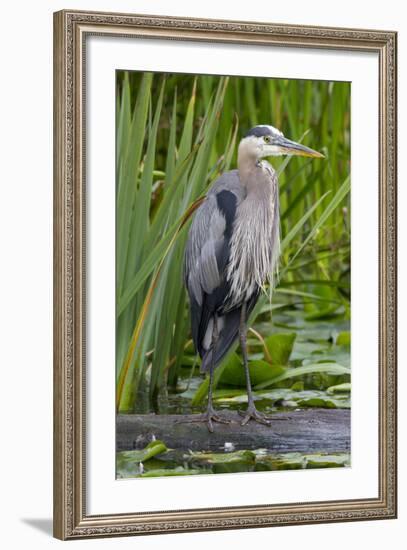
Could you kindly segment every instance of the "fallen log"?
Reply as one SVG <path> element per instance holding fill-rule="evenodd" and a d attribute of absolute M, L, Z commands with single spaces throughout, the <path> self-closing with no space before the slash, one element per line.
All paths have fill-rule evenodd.
<path fill-rule="evenodd" d="M 270 427 L 252 421 L 245 426 L 240 426 L 241 418 L 235 411 L 222 411 L 221 415 L 233 421 L 229 424 L 214 423 L 214 433 L 209 433 L 205 423 L 188 423 L 195 415 L 158 415 L 154 414 L 140 415 L 118 415 L 116 425 L 116 451 L 144 448 L 153 438 L 163 440 L 168 448 L 198 451 L 221 451 L 225 449 L 225 444 L 231 444 L 236 450 L 265 448 L 270 452 L 283 453 L 287 452 L 320 453 L 345 452 L 350 451 L 350 411 L 345 409 L 307 409 L 289 412 L 277 412 L 272 415 L 273 421 Z"/>

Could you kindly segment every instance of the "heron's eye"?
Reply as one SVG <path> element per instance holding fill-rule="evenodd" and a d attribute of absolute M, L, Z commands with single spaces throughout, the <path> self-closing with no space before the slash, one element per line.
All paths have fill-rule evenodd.
<path fill-rule="evenodd" d="M 271 140 L 270 136 L 264 136 L 264 142 L 266 143 L 270 143 L 271 141 Z"/>

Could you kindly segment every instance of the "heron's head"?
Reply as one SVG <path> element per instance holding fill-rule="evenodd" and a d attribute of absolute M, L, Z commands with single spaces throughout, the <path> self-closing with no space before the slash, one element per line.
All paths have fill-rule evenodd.
<path fill-rule="evenodd" d="M 290 140 L 285 137 L 282 132 L 270 125 L 258 125 L 251 129 L 244 137 L 241 141 L 239 147 L 239 154 L 249 157 L 255 158 L 257 160 L 262 158 L 271 156 L 292 155 L 320 158 L 325 157 L 321 153 L 296 142 Z"/>

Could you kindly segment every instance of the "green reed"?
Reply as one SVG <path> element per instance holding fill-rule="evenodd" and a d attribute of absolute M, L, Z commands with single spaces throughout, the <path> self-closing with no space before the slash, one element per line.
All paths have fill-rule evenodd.
<path fill-rule="evenodd" d="M 273 164 L 279 172 L 282 240 L 283 245 L 279 287 L 311 292 L 325 300 L 309 300 L 303 305 L 314 315 L 323 314 L 327 308 L 334 311 L 339 301 L 348 303 L 348 296 L 343 291 L 344 278 L 349 277 L 350 207 L 350 83 L 235 77 L 224 77 L 133 73 L 122 71 L 117 76 L 117 127 L 116 290 L 117 312 L 116 333 L 117 407 L 119 411 L 132 411 L 139 391 L 148 391 L 151 403 L 155 403 L 160 392 L 176 384 L 185 348 L 191 345 L 187 299 L 182 280 L 182 261 L 191 207 L 220 173 L 236 166 L 237 143 L 244 132 L 257 123 L 271 124 L 282 130 L 286 136 L 323 152 L 327 158 L 317 161 L 300 158 L 275 158 Z"/>

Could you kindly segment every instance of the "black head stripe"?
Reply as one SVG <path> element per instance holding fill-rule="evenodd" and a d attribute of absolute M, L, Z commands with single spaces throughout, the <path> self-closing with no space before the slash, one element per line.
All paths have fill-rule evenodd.
<path fill-rule="evenodd" d="M 273 136 L 272 132 L 268 126 L 256 126 L 247 132 L 244 137 L 248 137 L 253 136 L 258 137 L 269 136 Z"/>

